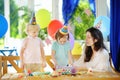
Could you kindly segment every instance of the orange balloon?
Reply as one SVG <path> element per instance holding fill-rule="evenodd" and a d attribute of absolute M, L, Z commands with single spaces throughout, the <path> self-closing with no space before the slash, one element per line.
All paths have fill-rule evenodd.
<path fill-rule="evenodd" d="M 53 39 L 55 39 L 55 35 L 58 30 L 63 27 L 63 24 L 58 20 L 52 20 L 49 24 L 47 29 L 48 33 L 52 38 Z"/>

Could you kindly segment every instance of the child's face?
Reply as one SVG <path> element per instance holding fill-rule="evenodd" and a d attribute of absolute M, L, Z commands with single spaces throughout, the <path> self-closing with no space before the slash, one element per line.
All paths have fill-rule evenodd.
<path fill-rule="evenodd" d="M 63 44 L 65 44 L 68 38 L 68 36 L 66 35 L 61 38 L 58 38 L 58 43 Z"/>
<path fill-rule="evenodd" d="M 31 30 L 27 33 L 29 33 L 29 36 L 33 37 L 37 37 L 38 35 L 38 31 L 34 30 Z"/>
<path fill-rule="evenodd" d="M 27 27 L 27 34 L 32 37 L 37 37 L 39 33 L 39 26 L 37 25 L 33 25 L 29 24 Z"/>

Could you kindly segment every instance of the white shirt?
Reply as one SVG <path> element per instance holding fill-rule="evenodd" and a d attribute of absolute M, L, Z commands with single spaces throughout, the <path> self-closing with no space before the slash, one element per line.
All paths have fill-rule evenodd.
<path fill-rule="evenodd" d="M 84 67 L 88 69 L 91 68 L 93 72 L 94 71 L 100 71 L 98 72 L 110 71 L 110 65 L 109 60 L 109 56 L 108 52 L 104 49 L 100 49 L 97 53 L 95 53 L 91 60 L 88 62 L 84 62 L 84 58 L 85 54 L 84 52 L 79 59 L 79 60 L 74 63 L 74 66 L 76 66 L 80 68 L 83 68 Z"/>

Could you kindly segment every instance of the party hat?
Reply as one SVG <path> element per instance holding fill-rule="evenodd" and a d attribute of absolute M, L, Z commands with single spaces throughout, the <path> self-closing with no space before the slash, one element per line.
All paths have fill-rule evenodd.
<path fill-rule="evenodd" d="M 35 14 L 34 11 L 31 19 L 30 22 L 31 25 L 36 25 L 37 24 L 36 21 Z"/>
<path fill-rule="evenodd" d="M 64 26 L 64 27 L 60 29 L 60 33 L 64 34 L 68 34 L 68 30 L 67 26 Z"/>

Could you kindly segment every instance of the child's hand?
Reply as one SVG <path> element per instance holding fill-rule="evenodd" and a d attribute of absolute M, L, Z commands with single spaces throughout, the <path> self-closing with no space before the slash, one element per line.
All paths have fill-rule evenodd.
<path fill-rule="evenodd" d="M 93 71 L 92 68 L 89 68 L 87 72 L 87 74 L 92 75 L 93 75 Z"/>
<path fill-rule="evenodd" d="M 21 62 L 20 68 L 24 69 L 24 64 L 25 63 Z"/>
<path fill-rule="evenodd" d="M 56 62 L 54 65 L 54 68 L 55 70 L 58 64 Z"/>
<path fill-rule="evenodd" d="M 42 62 L 42 67 L 46 67 L 46 62 Z"/>

